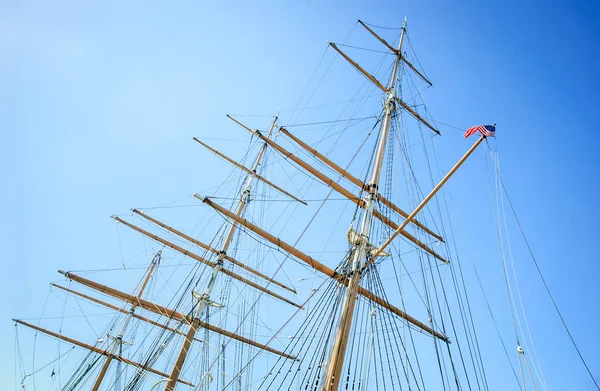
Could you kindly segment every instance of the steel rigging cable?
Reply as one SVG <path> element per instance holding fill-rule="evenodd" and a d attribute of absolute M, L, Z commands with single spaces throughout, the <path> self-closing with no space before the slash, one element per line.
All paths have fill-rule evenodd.
<path fill-rule="evenodd" d="M 583 357 L 580 350 L 573 337 L 555 300 L 543 275 L 522 227 L 518 218 L 514 207 L 504 183 L 502 178 L 499 172 L 497 172 L 499 182 L 508 202 L 518 227 L 524 240 L 529 253 L 538 273 L 548 295 L 553 305 L 570 340 L 587 372 L 595 387 L 600 391 L 600 386 L 594 377 L 587 363 Z"/>

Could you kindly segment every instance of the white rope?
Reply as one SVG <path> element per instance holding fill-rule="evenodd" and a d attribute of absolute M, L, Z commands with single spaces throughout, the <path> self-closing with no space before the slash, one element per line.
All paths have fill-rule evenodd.
<path fill-rule="evenodd" d="M 497 195 L 494 203 L 494 195 L 492 186 L 489 180 L 489 171 L 488 174 L 488 179 L 490 190 L 490 197 L 497 234 L 500 253 L 507 292 L 513 325 L 517 346 L 520 349 L 520 340 L 517 327 L 518 319 L 516 315 L 516 309 L 514 305 L 514 296 L 512 292 L 509 276 L 506 265 L 505 248 L 504 250 L 503 237 L 501 227 L 499 198 Z M 526 386 L 520 354 L 517 350 L 518 362 L 523 384 L 523 390 L 526 391 Z M 498 194 L 499 184 L 499 180 L 497 176 L 495 176 L 495 186 L 496 194 Z M 487 158 L 484 151 L 484 156 L 487 165 Z M 494 164 L 495 166 L 495 161 L 490 151 Z"/>
<path fill-rule="evenodd" d="M 523 341 L 528 353 L 533 351 L 534 371 L 544 390 L 548 391 L 548 390 L 538 357 L 526 314 L 523 302 L 515 266 L 510 240 L 508 233 L 508 228 L 505 209 L 503 192 L 500 191 L 498 198 L 500 199 L 502 215 L 502 222 L 504 226 L 506 241 L 508 250 L 509 258 L 517 294 L 518 301 L 525 325 L 525 329 L 527 332 L 526 337 Z M 501 177 L 500 172 L 500 166 L 498 154 L 496 152 L 495 157 L 495 172 L 499 182 Z M 517 322 L 521 333 L 525 338 L 525 333 L 523 333 L 521 322 L 517 316 Z M 531 344 L 531 351 L 529 348 L 527 339 Z M 535 389 L 535 384 L 531 379 Z M 492 155 L 492 159 L 494 159 L 494 155 Z"/>

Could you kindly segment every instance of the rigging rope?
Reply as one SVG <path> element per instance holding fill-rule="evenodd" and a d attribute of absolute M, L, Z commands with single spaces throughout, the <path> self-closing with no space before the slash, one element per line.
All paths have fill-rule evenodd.
<path fill-rule="evenodd" d="M 520 350 L 521 350 L 519 334 L 517 328 L 517 323 L 518 321 L 516 311 L 516 307 L 514 303 L 514 297 L 511 286 L 506 264 L 506 260 L 501 227 L 499 196 L 494 204 L 492 185 L 489 176 L 489 169 L 487 166 L 487 159 L 485 160 L 486 166 L 486 172 L 488 172 L 489 193 L 493 211 L 498 243 L 502 265 L 503 274 L 509 305 L 517 349 L 517 355 L 522 381 L 524 391 L 528 390 L 527 389 L 524 376 L 523 367 Z M 496 187 L 497 185 L 497 179 L 496 181 Z"/>
<path fill-rule="evenodd" d="M 498 197 L 500 201 L 500 205 L 502 213 L 502 218 L 500 223 L 504 225 L 504 232 L 506 232 L 505 238 L 506 240 L 511 267 L 517 294 L 518 302 L 520 306 L 527 333 L 527 337 L 531 344 L 534 358 L 537 358 L 537 353 L 532 335 L 530 329 L 521 294 L 512 251 L 510 239 L 508 232 L 508 226 L 506 216 L 506 210 L 504 200 L 504 198 L 501 193 Z M 547 390 L 544 377 L 540 366 L 538 371 L 538 367 L 534 366 L 534 369 L 539 380 L 543 388 Z M 491 156 L 494 161 L 494 169 L 497 174 L 500 170 L 498 153 L 497 152 Z M 529 348 L 525 333 L 523 331 L 520 319 L 517 316 L 517 322 L 520 331 L 524 338 L 524 343 L 529 353 Z M 525 364 L 528 366 L 528 363 L 525 357 Z M 536 387 L 532 379 L 534 390 Z M 531 371 L 527 367 L 529 374 Z M 489 143 L 488 145 L 487 144 L 489 150 Z"/>
<path fill-rule="evenodd" d="M 492 320 L 498 336 L 503 348 L 508 361 L 511 362 L 509 354 L 503 339 L 502 339 L 500 331 L 490 305 L 482 283 L 476 268 L 473 264 L 474 271 L 486 305 Z M 518 386 L 522 390 L 523 390 L 516 373 L 512 365 L 511 364 L 511 369 L 513 373 Z"/>
<path fill-rule="evenodd" d="M 477 336 L 474 325 L 469 301 L 464 282 L 464 277 L 462 277 L 462 270 L 458 262 L 460 280 L 456 275 L 454 262 L 450 264 L 453 286 L 457 296 L 460 313 L 460 319 L 464 326 L 467 344 L 469 348 L 471 361 L 478 386 L 479 387 L 483 386 L 486 390 L 488 388 L 485 370 L 483 365 Z M 418 126 L 421 131 L 421 142 L 419 143 L 424 145 L 426 140 L 424 138 L 421 124 L 419 122 Z M 442 217 L 438 198 L 434 201 L 437 206 L 438 214 L 440 218 Z M 428 165 L 432 185 L 436 185 L 433 180 L 431 166 Z M 444 291 L 439 268 L 437 268 L 441 286 Z M 426 161 L 429 163 L 427 149 L 423 148 L 426 157 Z M 442 231 L 444 238 L 446 236 L 443 224 L 443 220 L 441 220 L 442 224 Z M 414 82 L 408 85 L 408 89 L 412 86 L 416 87 Z M 414 97 L 419 96 L 423 99 L 420 91 Z M 462 291 L 458 284 L 462 280 Z M 483 384 L 479 385 L 481 376 Z M 465 375 L 468 382 L 468 375 L 465 371 Z M 456 330 L 452 321 L 453 330 Z M 434 138 L 428 136 L 428 140 Z M 433 271 L 431 267 L 427 269 Z M 445 306 L 448 307 L 447 301 Z M 447 244 L 443 245 L 447 248 Z M 415 176 L 413 171 L 412 176 Z M 452 316 L 449 311 L 449 316 Z M 475 340 L 472 343 L 471 339 Z M 459 353 L 462 353 L 459 348 Z M 435 281 L 433 283 L 435 288 Z M 463 368 L 465 364 L 463 361 Z"/>
<path fill-rule="evenodd" d="M 576 351 L 580 360 L 584 366 L 590 378 L 595 385 L 596 389 L 600 390 L 600 386 L 594 377 L 578 346 L 575 341 L 570 330 L 567 325 L 565 320 L 554 298 L 544 277 L 531 247 L 528 241 L 513 204 L 511 200 L 501 175 L 498 171 L 497 174 L 500 185 L 506 197 L 516 223 L 519 229 L 535 267 L 547 293 L 552 303 L 555 310 L 558 315 L 571 343 Z"/>

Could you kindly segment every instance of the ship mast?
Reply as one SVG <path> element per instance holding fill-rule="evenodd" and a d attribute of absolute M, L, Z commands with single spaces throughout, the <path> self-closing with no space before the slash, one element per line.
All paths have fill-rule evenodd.
<path fill-rule="evenodd" d="M 193 292 L 198 301 L 196 308 L 193 315 L 193 319 L 166 386 L 164 391 L 173 391 L 178 381 L 182 369 L 195 335 L 200 323 L 200 316 L 206 309 L 208 305 L 219 307 L 222 305 L 212 302 L 210 297 L 220 271 L 222 270 L 223 262 L 227 255 L 227 251 L 233 239 L 238 224 L 234 221 L 230 227 L 222 247 L 218 254 L 217 261 L 213 268 L 211 276 L 207 286 L 201 295 Z M 241 217 L 250 200 L 250 196 L 251 186 L 256 176 L 255 173 L 263 157 L 267 144 L 268 143 L 264 143 L 259 152 L 248 175 L 244 186 L 242 190 L 239 203 L 236 210 L 236 216 Z M 275 127 L 278 117 L 278 113 L 274 118 L 266 138 L 270 137 Z"/>
<path fill-rule="evenodd" d="M 108 354 L 97 378 L 91 390 L 96 391 L 98 390 L 105 376 L 112 359 L 115 357 L 115 353 L 122 357 L 123 337 L 125 331 L 134 315 L 135 311 L 138 306 L 137 302 L 133 302 L 130 309 L 120 330 L 114 340 L 111 348 Z M 136 297 L 136 299 L 140 299 L 152 275 L 155 268 L 160 262 L 162 251 L 158 251 L 152 261 Z M 117 376 L 119 376 L 120 370 L 117 371 Z"/>
<path fill-rule="evenodd" d="M 366 206 L 363 215 L 358 239 L 355 244 L 351 258 L 350 270 L 348 274 L 348 286 L 335 339 L 324 373 L 324 384 L 323 391 L 334 391 L 338 389 L 344 359 L 348 342 L 348 338 L 352 324 L 352 320 L 360 282 L 361 271 L 367 260 L 367 256 L 371 247 L 369 240 L 372 224 L 374 208 L 377 200 L 379 182 L 382 164 L 385 153 L 391 121 L 396 109 L 396 80 L 401 54 L 401 50 L 406 29 L 406 18 L 403 23 L 399 44 L 397 51 L 389 87 L 383 109 L 384 113 L 378 146 L 373 159 L 373 171 L 369 182 L 365 199 Z"/>

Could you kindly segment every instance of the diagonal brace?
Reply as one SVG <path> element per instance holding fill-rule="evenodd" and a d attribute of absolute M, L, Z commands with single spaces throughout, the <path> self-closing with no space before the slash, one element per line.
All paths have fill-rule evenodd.
<path fill-rule="evenodd" d="M 394 232 L 373 254 L 371 259 L 365 264 L 364 268 L 370 265 L 376 258 L 391 242 L 398 234 L 402 233 L 404 229 L 411 221 L 427 204 L 449 179 L 454 174 L 473 152 L 482 142 L 486 137 L 482 135 L 465 154 L 434 188 L 416 208 Z"/>

